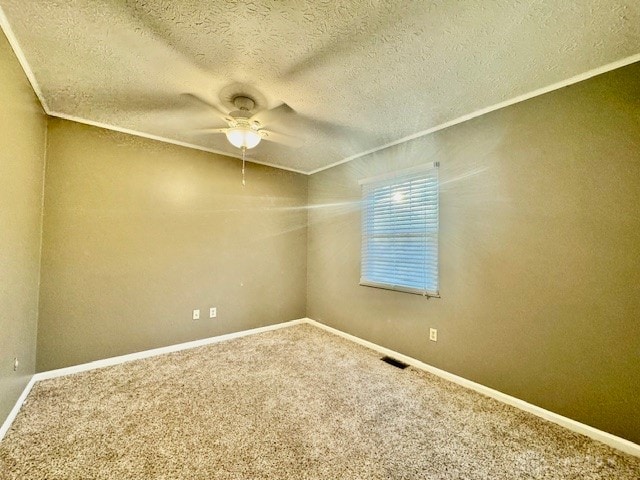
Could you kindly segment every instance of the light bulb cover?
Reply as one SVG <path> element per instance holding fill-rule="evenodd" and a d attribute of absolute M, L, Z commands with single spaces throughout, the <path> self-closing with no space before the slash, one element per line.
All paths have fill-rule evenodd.
<path fill-rule="evenodd" d="M 238 148 L 245 148 L 249 149 L 253 148 L 259 144 L 261 140 L 260 134 L 256 131 L 248 127 L 241 126 L 238 126 L 227 129 L 226 133 L 226 137 L 231 144 Z"/>

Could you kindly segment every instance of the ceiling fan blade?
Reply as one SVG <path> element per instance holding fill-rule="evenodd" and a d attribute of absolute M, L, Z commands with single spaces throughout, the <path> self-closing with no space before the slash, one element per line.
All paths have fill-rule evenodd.
<path fill-rule="evenodd" d="M 298 148 L 304 145 L 305 141 L 300 138 L 277 132 L 270 130 L 265 129 L 261 129 L 259 132 L 264 140 L 273 142 L 288 146 L 294 148 Z"/>
<path fill-rule="evenodd" d="M 358 129 L 344 125 L 323 120 L 298 112 L 285 103 L 276 107 L 259 112 L 252 117 L 252 120 L 256 120 L 262 125 L 269 127 L 274 127 L 290 136 L 300 136 L 305 133 L 317 132 L 326 136 L 332 137 L 348 135 L 355 136 L 361 136 L 367 133 Z"/>
<path fill-rule="evenodd" d="M 362 15 L 354 15 L 354 21 L 349 25 L 344 25 L 331 37 L 332 39 L 310 54 L 287 69 L 283 74 L 283 79 L 288 80 L 303 74 L 308 71 L 334 61 L 338 58 L 343 57 L 354 51 L 374 43 L 378 36 L 401 20 L 405 16 L 411 15 L 404 2 L 376 2 L 376 8 L 371 1 L 367 6 L 367 12 Z"/>
<path fill-rule="evenodd" d="M 229 128 L 203 128 L 201 129 L 190 130 L 189 134 L 190 133 L 198 135 L 211 134 L 226 133 L 228 129 Z"/>
<path fill-rule="evenodd" d="M 211 129 L 226 126 L 226 122 L 218 121 L 217 116 L 209 109 L 196 108 L 192 105 L 186 104 L 174 95 L 168 94 L 164 96 L 159 96 L 155 102 L 151 97 L 146 101 L 127 101 L 127 97 L 120 97 L 116 96 L 109 102 L 113 104 L 113 109 L 116 113 L 114 118 L 118 118 L 124 121 L 133 121 L 157 131 L 182 131 L 207 127 Z"/>
<path fill-rule="evenodd" d="M 115 28 L 109 29 L 108 40 L 109 48 L 115 52 L 119 57 L 135 63 L 142 71 L 154 76 L 160 73 L 165 73 L 170 65 L 171 75 L 163 77 L 175 87 L 206 88 L 210 83 L 210 75 L 202 66 L 197 63 L 197 57 L 186 49 L 167 26 L 163 26 L 152 12 L 146 12 L 148 5 L 141 2 L 101 2 L 100 9 L 104 18 L 111 18 Z"/>
<path fill-rule="evenodd" d="M 114 89 L 110 91 L 105 91 L 89 89 L 85 91 L 78 91 L 71 93 L 65 88 L 51 90 L 52 95 L 62 103 L 71 106 L 78 116 L 94 119 L 101 113 L 106 111 L 109 115 L 118 117 L 128 113 L 138 116 L 146 114 L 152 114 L 157 116 L 174 113 L 184 107 L 184 103 L 174 94 L 164 91 L 149 92 L 136 89 Z"/>
<path fill-rule="evenodd" d="M 184 93 L 180 95 L 195 101 L 208 107 L 215 113 L 215 115 L 226 121 L 228 114 L 223 112 L 212 102 L 208 100 L 204 97 L 198 94 L 194 93 Z"/>
<path fill-rule="evenodd" d="M 283 103 L 278 106 L 267 110 L 263 110 L 258 112 L 252 116 L 251 120 L 255 120 L 264 126 L 274 125 L 276 124 L 286 129 L 295 125 L 295 120 L 293 117 L 296 113 L 290 106 L 285 103 Z"/>

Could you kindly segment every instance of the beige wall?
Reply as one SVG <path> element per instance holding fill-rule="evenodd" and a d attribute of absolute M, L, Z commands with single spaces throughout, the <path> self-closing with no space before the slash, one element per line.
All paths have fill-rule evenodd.
<path fill-rule="evenodd" d="M 312 175 L 309 185 L 310 215 L 308 262 L 308 316 L 322 322 L 566 416 L 640 443 L 640 64 L 636 64 L 487 115 L 403 145 Z M 441 161 L 440 267 L 441 299 L 425 299 L 420 296 L 359 286 L 360 242 L 359 179 L 428 161 Z M 438 328 L 438 343 L 428 341 L 429 327 Z"/>
<path fill-rule="evenodd" d="M 42 276 L 37 367 L 40 371 L 305 317 L 306 265 L 306 226 L 307 176 L 248 163 L 246 188 L 241 185 L 241 161 L 233 159 L 52 118 L 49 123 L 45 196 Z M 207 318 L 210 305 L 218 308 L 217 319 Z M 191 317 L 193 309 L 201 308 L 201 319 L 195 322 Z"/>
<path fill-rule="evenodd" d="M 0 425 L 3 422 L 35 370 L 35 357 L 41 234 L 42 196 L 46 118 L 22 69 L 4 35 L 0 31 Z M 13 370 L 13 359 L 17 357 L 20 363 L 17 372 Z"/>

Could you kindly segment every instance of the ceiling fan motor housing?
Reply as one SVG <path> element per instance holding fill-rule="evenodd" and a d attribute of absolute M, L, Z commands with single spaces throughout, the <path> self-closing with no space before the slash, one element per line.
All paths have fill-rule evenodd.
<path fill-rule="evenodd" d="M 247 111 L 252 111 L 255 106 L 255 101 L 250 97 L 242 95 L 237 95 L 239 96 L 234 97 L 233 102 L 234 105 L 237 109 Z"/>

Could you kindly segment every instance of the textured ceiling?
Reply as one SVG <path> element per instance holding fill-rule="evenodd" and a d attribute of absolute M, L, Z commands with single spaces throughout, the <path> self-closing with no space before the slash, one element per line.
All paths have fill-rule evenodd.
<path fill-rule="evenodd" d="M 0 4 L 50 113 L 150 134 L 238 156 L 222 134 L 201 133 L 198 128 L 227 126 L 218 114 L 194 96 L 207 100 L 225 113 L 230 111 L 228 100 L 235 93 L 252 92 L 262 110 L 271 109 L 258 118 L 270 129 L 301 138 L 305 144 L 298 149 L 265 141 L 248 153 L 257 161 L 309 173 L 357 154 L 588 71 L 640 53 L 640 0 L 443 0 L 397 1 L 351 0 L 283 1 L 271 0 L 237 1 L 87 0 L 0 0 Z"/>

